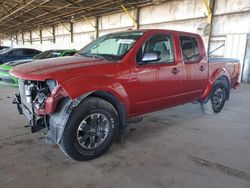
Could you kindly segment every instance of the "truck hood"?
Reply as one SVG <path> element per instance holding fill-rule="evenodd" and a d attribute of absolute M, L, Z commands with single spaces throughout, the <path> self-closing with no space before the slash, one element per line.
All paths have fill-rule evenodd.
<path fill-rule="evenodd" d="M 106 60 L 104 59 L 96 58 L 92 58 L 81 56 L 70 56 L 72 57 L 54 58 L 47 59 L 41 60 L 36 60 L 35 62 L 31 62 L 27 64 L 20 65 L 13 68 L 10 72 L 13 76 L 26 80 L 37 80 L 54 79 L 59 80 L 63 78 L 75 76 L 76 72 L 75 70 L 78 69 L 95 66 L 103 64 L 115 63 L 116 62 Z"/>

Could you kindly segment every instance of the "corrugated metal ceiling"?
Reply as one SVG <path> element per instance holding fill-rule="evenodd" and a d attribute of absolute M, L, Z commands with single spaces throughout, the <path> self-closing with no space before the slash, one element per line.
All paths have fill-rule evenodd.
<path fill-rule="evenodd" d="M 39 29 L 45 27 L 82 19 L 85 17 L 98 17 L 109 13 L 120 12 L 122 11 L 121 5 L 123 5 L 129 9 L 161 2 L 165 0 L 6 0 L 0 0 L 0 34 L 10 35 L 20 33 L 18 32 L 28 31 L 34 29 Z"/>

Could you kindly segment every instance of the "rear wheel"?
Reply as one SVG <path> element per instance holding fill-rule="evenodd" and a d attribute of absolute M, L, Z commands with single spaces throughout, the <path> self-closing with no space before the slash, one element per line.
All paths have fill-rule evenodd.
<path fill-rule="evenodd" d="M 209 98 L 207 102 L 201 104 L 201 107 L 204 112 L 208 114 L 218 113 L 223 109 L 226 99 L 226 89 L 224 85 L 225 84 L 220 83 L 216 83 L 213 88 Z"/>
<path fill-rule="evenodd" d="M 82 102 L 71 114 L 67 124 L 63 135 L 59 145 L 63 152 L 64 152 L 70 157 L 75 160 L 81 161 L 93 159 L 101 155 L 107 151 L 113 142 L 118 130 L 119 124 L 118 116 L 116 110 L 111 104 L 104 100 L 99 98 L 93 97 L 89 97 Z"/>

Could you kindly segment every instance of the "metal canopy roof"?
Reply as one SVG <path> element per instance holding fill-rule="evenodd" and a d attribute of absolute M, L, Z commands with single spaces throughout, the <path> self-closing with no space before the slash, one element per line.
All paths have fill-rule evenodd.
<path fill-rule="evenodd" d="M 121 5 L 123 5 L 128 9 L 161 2 L 163 0 L 0 0 L 0 34 L 11 35 L 16 34 L 20 32 L 29 31 L 33 29 L 40 29 L 45 27 L 78 20 L 85 18 L 94 17 L 98 17 L 109 13 L 120 12 L 122 11 Z"/>

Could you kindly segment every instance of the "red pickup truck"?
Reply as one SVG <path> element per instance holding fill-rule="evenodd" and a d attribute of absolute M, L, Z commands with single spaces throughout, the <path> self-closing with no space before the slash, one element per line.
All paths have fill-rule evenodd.
<path fill-rule="evenodd" d="M 19 92 L 14 101 L 17 105 L 20 114 L 24 114 L 30 122 L 32 133 L 45 128 L 49 139 L 58 144 L 64 153 L 76 160 L 91 160 L 106 152 L 116 138 L 123 134 L 129 119 L 148 113 L 194 101 L 199 101 L 204 109 L 210 109 L 205 106 L 211 106 L 210 111 L 217 113 L 223 108 L 225 101 L 229 99 L 230 89 L 239 87 L 238 81 L 240 66 L 239 61 L 232 59 L 212 59 L 208 60 L 202 39 L 199 35 L 190 33 L 166 30 L 136 30 L 110 34 L 100 37 L 82 49 L 74 57 L 56 58 L 44 60 L 39 60 L 35 62 L 15 67 L 10 73 L 19 79 Z"/>

